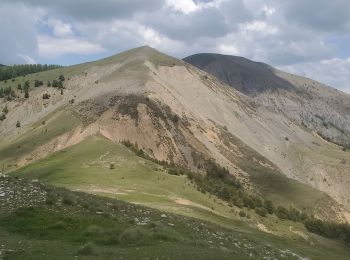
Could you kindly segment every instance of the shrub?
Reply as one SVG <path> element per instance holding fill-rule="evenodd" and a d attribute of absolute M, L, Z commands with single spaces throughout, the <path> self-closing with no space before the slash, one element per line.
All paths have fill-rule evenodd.
<path fill-rule="evenodd" d="M 246 212 L 242 210 L 239 212 L 239 216 L 242 217 L 246 217 Z"/>
<path fill-rule="evenodd" d="M 34 85 L 34 87 L 38 87 L 43 85 L 43 81 L 37 80 L 35 80 Z"/>
<path fill-rule="evenodd" d="M 52 197 L 47 197 L 45 203 L 48 205 L 54 205 L 55 203 L 55 199 Z"/>
<path fill-rule="evenodd" d="M 52 83 L 52 87 L 57 88 L 59 87 L 59 84 L 57 80 L 53 80 Z"/>
<path fill-rule="evenodd" d="M 109 229 L 105 228 L 95 225 L 91 225 L 86 229 L 85 234 L 89 239 L 93 240 L 96 244 L 107 245 L 114 245 L 119 243 L 119 230 L 115 229 L 116 228 Z"/>
<path fill-rule="evenodd" d="M 151 229 L 149 230 L 151 238 L 158 240 L 165 241 L 178 241 L 182 240 L 182 236 L 174 230 L 171 228 L 170 228 L 159 222 L 152 222 L 147 226 Z"/>
<path fill-rule="evenodd" d="M 233 201 L 233 205 L 237 206 L 239 208 L 243 208 L 244 206 L 244 205 L 243 201 L 239 198 Z"/>
<path fill-rule="evenodd" d="M 42 98 L 45 99 L 50 99 L 50 94 L 46 93 L 44 93 Z"/>
<path fill-rule="evenodd" d="M 262 217 L 266 217 L 267 213 L 266 209 L 258 207 L 256 208 L 255 209 L 255 213 Z"/>
<path fill-rule="evenodd" d="M 4 114 L 7 114 L 9 111 L 7 106 L 5 106 L 2 111 Z"/>
<path fill-rule="evenodd" d="M 125 230 L 120 234 L 119 239 L 120 243 L 128 245 L 142 245 L 147 243 L 149 239 L 149 233 L 145 228 L 139 227 L 133 227 Z"/>
<path fill-rule="evenodd" d="M 66 225 L 63 221 L 59 221 L 55 223 L 51 226 L 51 228 L 56 229 L 63 229 L 67 226 Z"/>
<path fill-rule="evenodd" d="M 178 115 L 175 114 L 172 118 L 173 123 L 176 124 L 178 123 L 179 119 Z"/>
<path fill-rule="evenodd" d="M 177 169 L 175 168 L 168 168 L 167 173 L 171 175 L 179 175 L 179 173 Z"/>
<path fill-rule="evenodd" d="M 88 227 L 85 232 L 85 235 L 94 237 L 99 236 L 104 232 L 103 228 L 99 226 L 95 225 L 92 225 Z"/>
<path fill-rule="evenodd" d="M 267 200 L 265 200 L 263 204 L 263 206 L 269 214 L 273 214 L 274 212 L 274 206 L 272 202 L 273 201 Z"/>
<path fill-rule="evenodd" d="M 70 197 L 65 197 L 62 199 L 62 203 L 68 205 L 74 205 L 74 199 Z"/>
<path fill-rule="evenodd" d="M 109 169 L 110 168 L 111 169 L 115 169 L 115 167 L 114 163 L 110 163 Z"/>
<path fill-rule="evenodd" d="M 97 253 L 95 247 L 93 243 L 88 243 L 82 246 L 78 249 L 78 254 L 81 255 L 96 255 Z"/>
<path fill-rule="evenodd" d="M 275 213 L 277 217 L 279 217 L 281 219 L 289 219 L 289 214 L 288 209 L 285 208 L 281 206 L 278 206 L 276 209 Z"/>

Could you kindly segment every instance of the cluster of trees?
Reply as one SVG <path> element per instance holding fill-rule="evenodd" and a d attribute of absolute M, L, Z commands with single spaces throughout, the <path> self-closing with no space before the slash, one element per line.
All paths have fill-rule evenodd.
<path fill-rule="evenodd" d="M 35 80 L 34 85 L 34 87 L 39 87 L 43 85 L 43 81 L 37 80 Z"/>
<path fill-rule="evenodd" d="M 2 110 L 0 114 L 0 121 L 2 121 L 6 119 L 6 115 L 7 115 L 9 111 L 6 105 Z"/>
<path fill-rule="evenodd" d="M 131 150 L 138 156 L 148 160 L 155 161 L 155 160 L 146 154 L 143 150 L 139 148 L 137 143 L 134 144 L 132 143 L 128 140 L 123 140 L 121 143 L 123 144 Z"/>
<path fill-rule="evenodd" d="M 335 239 L 343 241 L 350 244 L 350 226 L 346 224 L 343 223 L 327 222 L 317 219 L 313 218 L 309 218 L 304 221 L 304 225 L 309 231 L 320 235 L 331 239 Z"/>
<path fill-rule="evenodd" d="M 0 88 L 0 98 L 4 98 L 5 97 L 9 100 L 11 100 L 16 97 L 15 91 L 9 86 L 10 87 Z M 61 94 L 63 94 L 63 91 L 64 87 L 63 83 L 65 79 L 64 75 L 60 75 L 57 80 L 53 80 L 52 83 L 48 80 L 47 86 L 57 88 L 61 90 Z M 20 93 L 24 92 L 24 96 L 25 98 L 29 98 L 30 83 L 27 79 L 24 84 L 23 86 L 19 83 L 16 88 L 22 92 Z M 44 85 L 43 81 L 39 80 L 35 80 L 34 83 L 34 87 L 39 87 Z M 45 99 L 48 99 L 49 97 L 50 96 L 46 95 L 42 97 Z"/>
<path fill-rule="evenodd" d="M 29 74 L 59 68 L 63 66 L 58 65 L 38 64 L 26 64 L 24 65 L 3 66 L 0 67 L 0 81 L 5 80 L 6 80 L 20 76 L 24 76 Z"/>
<path fill-rule="evenodd" d="M 268 214 L 274 214 L 275 210 L 275 206 L 273 204 L 270 200 L 265 200 L 255 195 L 250 194 L 244 190 L 242 186 L 238 180 L 233 176 L 229 172 L 226 168 L 221 167 L 212 161 L 206 161 L 206 175 L 204 175 L 192 172 L 188 172 L 187 175 L 197 186 L 198 190 L 204 193 L 206 192 L 214 195 L 226 201 L 230 204 L 241 208 L 245 207 L 253 210 L 260 216 L 264 217 Z"/>
<path fill-rule="evenodd" d="M 29 93 L 30 85 L 29 81 L 26 81 L 24 84 L 23 91 L 24 89 L 24 96 L 25 98 L 29 98 Z"/>
<path fill-rule="evenodd" d="M 48 80 L 47 86 L 49 87 L 53 86 L 52 87 L 60 89 L 64 89 L 64 87 L 63 83 L 65 80 L 65 79 L 64 75 L 60 75 L 58 79 L 59 80 L 53 80 L 52 83 L 49 81 Z"/>
<path fill-rule="evenodd" d="M 6 97 L 9 101 L 16 97 L 16 95 L 13 89 L 9 86 L 10 87 L 0 88 L 0 98 L 4 98 Z"/>

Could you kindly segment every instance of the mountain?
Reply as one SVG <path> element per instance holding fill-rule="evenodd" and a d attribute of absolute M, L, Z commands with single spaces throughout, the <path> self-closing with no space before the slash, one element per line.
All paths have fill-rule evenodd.
<path fill-rule="evenodd" d="M 350 168 L 350 154 L 284 115 L 258 103 L 249 96 L 221 82 L 209 74 L 183 61 L 171 57 L 146 46 L 127 51 L 102 60 L 47 71 L 16 78 L 12 81 L 0 82 L 0 89 L 30 83 L 28 99 L 20 89 L 12 88 L 14 92 L 0 98 L 0 107 L 4 116 L 0 122 L 0 164 L 2 171 L 18 178 L 27 178 L 47 184 L 126 201 L 209 222 L 232 229 L 243 224 L 245 233 L 254 232 L 259 236 L 261 231 L 272 234 L 280 239 L 308 241 L 318 245 L 336 243 L 314 235 L 307 226 L 300 225 L 306 219 L 316 217 L 324 221 L 334 220 L 340 223 L 347 221 L 350 208 L 348 183 L 350 178 L 347 174 Z M 311 249 L 304 255 L 315 257 L 315 252 Z"/>
<path fill-rule="evenodd" d="M 260 105 L 262 105 L 274 111 L 282 113 L 295 122 L 317 132 L 323 138 L 345 147 L 350 147 L 350 95 L 329 87 L 316 81 L 306 78 L 290 74 L 276 69 L 269 65 L 260 62 L 256 62 L 240 57 L 216 54 L 207 54 L 197 54 L 184 58 L 185 61 L 213 75 L 223 82 L 233 87 L 242 93 L 250 96 Z"/>

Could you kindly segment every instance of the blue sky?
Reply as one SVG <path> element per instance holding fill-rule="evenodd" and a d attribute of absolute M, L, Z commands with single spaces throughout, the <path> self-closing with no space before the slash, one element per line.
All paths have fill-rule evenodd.
<path fill-rule="evenodd" d="M 2 32 L 0 54 L 0 63 L 6 64 L 25 63 L 51 63 L 69 65 L 99 59 L 140 45 L 149 45 L 161 51 L 180 58 L 199 52 L 214 52 L 242 56 L 255 60 L 265 62 L 287 71 L 310 77 L 350 93 L 350 1 L 344 0 L 323 1 L 319 0 L 295 0 L 291 1 L 271 0 L 207 0 L 203 1 L 185 0 L 73 0 L 0 0 L 0 28 Z"/>

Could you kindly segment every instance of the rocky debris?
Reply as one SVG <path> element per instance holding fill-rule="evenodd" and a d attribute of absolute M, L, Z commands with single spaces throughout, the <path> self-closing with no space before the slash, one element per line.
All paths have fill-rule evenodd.
<path fill-rule="evenodd" d="M 46 192 L 43 185 L 39 183 L 35 182 L 28 182 L 22 179 L 10 177 L 2 174 L 0 177 L 0 213 L 7 213 L 14 210 L 18 209 L 18 208 L 34 206 L 39 204 L 45 202 L 46 198 Z"/>
<path fill-rule="evenodd" d="M 283 249 L 264 243 L 262 244 L 247 238 L 245 234 L 235 230 L 224 230 L 218 231 L 216 226 L 197 220 L 178 215 L 166 214 L 155 209 L 151 209 L 136 205 L 104 198 L 87 194 L 75 193 L 64 189 L 45 186 L 37 182 L 28 181 L 18 178 L 0 176 L 0 215 L 22 207 L 39 206 L 50 207 L 54 204 L 55 210 L 71 211 L 89 211 L 94 214 L 105 215 L 112 218 L 116 217 L 134 225 L 143 226 L 150 228 L 155 227 L 159 225 L 177 231 L 176 227 L 184 227 L 187 235 L 191 237 L 195 243 L 204 244 L 210 248 L 224 250 L 235 250 L 253 259 L 292 259 L 305 260 L 308 259 L 295 253 L 288 249 Z M 5 242 L 5 246 L 0 244 L 0 260 L 8 253 L 10 252 Z M 72 199 L 72 204 L 68 204 L 62 203 L 62 197 L 68 197 Z M 55 198 L 53 204 L 44 203 L 47 198 Z M 80 203 L 88 203 L 84 205 Z"/>

